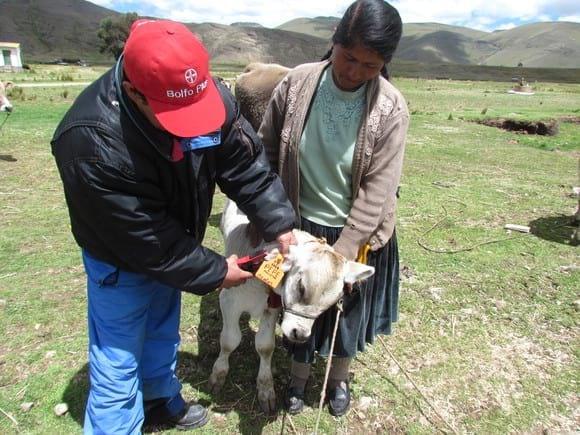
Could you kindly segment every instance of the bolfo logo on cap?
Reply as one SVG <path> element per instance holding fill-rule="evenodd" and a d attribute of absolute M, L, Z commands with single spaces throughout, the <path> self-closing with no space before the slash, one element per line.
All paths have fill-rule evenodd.
<path fill-rule="evenodd" d="M 193 68 L 190 68 L 185 71 L 184 76 L 186 82 L 190 85 L 195 85 L 194 87 L 187 86 L 181 89 L 168 89 L 166 92 L 167 97 L 170 98 L 182 99 L 191 97 L 195 97 L 200 94 L 205 90 L 208 85 L 208 79 L 203 80 L 196 84 L 196 82 L 199 78 L 197 70 Z"/>
<path fill-rule="evenodd" d="M 185 79 L 187 83 L 192 84 L 197 80 L 198 75 L 196 70 L 192 68 L 189 69 L 185 71 Z"/>

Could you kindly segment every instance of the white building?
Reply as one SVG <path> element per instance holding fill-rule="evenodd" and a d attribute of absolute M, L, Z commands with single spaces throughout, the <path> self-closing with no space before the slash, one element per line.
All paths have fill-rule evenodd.
<path fill-rule="evenodd" d="M 0 42 L 0 70 L 18 71 L 22 70 L 22 64 L 20 50 L 20 43 L 4 42 Z"/>

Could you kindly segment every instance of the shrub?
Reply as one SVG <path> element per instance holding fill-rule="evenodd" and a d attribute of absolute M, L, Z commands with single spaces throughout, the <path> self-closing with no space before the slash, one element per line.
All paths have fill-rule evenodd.
<path fill-rule="evenodd" d="M 13 100 L 25 100 L 26 97 L 24 92 L 24 88 L 17 86 L 11 88 L 8 92 L 8 97 Z"/>

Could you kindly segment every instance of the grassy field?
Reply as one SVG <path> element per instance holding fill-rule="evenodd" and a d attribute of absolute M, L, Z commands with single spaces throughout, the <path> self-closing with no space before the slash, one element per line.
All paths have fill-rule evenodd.
<path fill-rule="evenodd" d="M 534 96 L 507 95 L 510 83 L 401 79 L 395 81 L 408 100 L 412 114 L 398 216 L 402 274 L 400 318 L 393 335 L 373 345 L 355 359 L 352 372 L 353 408 L 342 420 L 323 412 L 320 427 L 322 433 L 397 433 L 430 434 L 438 432 L 492 434 L 517 433 L 567 433 L 579 430 L 579 360 L 580 262 L 578 248 L 570 243 L 576 201 L 569 196 L 578 179 L 580 151 L 580 85 L 538 84 Z M 0 410 L 0 433 L 59 434 L 81 432 L 87 390 L 86 319 L 85 279 L 78 250 L 71 235 L 59 177 L 48 146 L 54 128 L 82 87 L 52 88 L 21 88 L 13 92 L 14 111 L 0 131 Z M 259 359 L 252 349 L 255 324 L 243 319 L 244 339 L 231 359 L 232 369 L 223 391 L 215 397 L 209 393 L 206 382 L 219 349 L 220 316 L 216 292 L 204 298 L 184 294 L 179 375 L 184 380 L 184 395 L 212 407 L 212 420 L 200 433 L 313 433 L 324 365 L 317 360 L 307 396 L 308 410 L 292 419 L 282 412 L 270 418 L 258 411 L 254 384 Z M 516 134 L 470 122 L 484 117 L 538 120 L 567 118 L 576 122 L 562 122 L 558 136 L 546 137 Z M 224 197 L 217 195 L 205 244 L 219 251 L 223 245 L 217 226 Z M 288 362 L 279 337 L 274 362 L 279 399 L 287 380 Z M 531 226 L 532 234 L 508 233 L 503 227 L 508 223 Z M 95 78 L 72 69 L 54 74 L 71 75 L 77 81 Z M 69 412 L 58 418 L 52 409 L 59 403 L 67 403 Z"/>
<path fill-rule="evenodd" d="M 388 69 L 392 77 L 415 78 L 427 80 L 469 80 L 499 82 L 511 82 L 512 77 L 518 77 L 523 76 L 527 81 L 535 86 L 542 86 L 541 84 L 546 82 L 569 83 L 576 84 L 580 83 L 580 69 L 564 68 L 522 68 L 478 65 L 442 64 L 426 64 L 418 62 L 395 59 Z M 108 63 L 96 64 L 86 67 L 75 66 L 31 64 L 29 69 L 19 73 L 2 73 L 1 78 L 5 80 L 14 80 L 18 82 L 27 83 L 53 81 L 68 82 L 72 81 L 83 82 L 94 77 L 108 69 L 114 63 L 110 60 Z M 244 70 L 247 64 L 238 62 L 212 62 L 212 69 L 215 74 L 227 79 L 231 79 Z"/>
<path fill-rule="evenodd" d="M 11 80 L 18 84 L 22 83 L 25 84 L 37 82 L 71 82 L 76 81 L 81 82 L 92 81 L 111 67 L 109 66 L 92 66 L 88 67 L 61 65 L 50 65 L 32 64 L 29 69 L 18 72 L 5 72 L 0 75 L 0 80 Z"/>

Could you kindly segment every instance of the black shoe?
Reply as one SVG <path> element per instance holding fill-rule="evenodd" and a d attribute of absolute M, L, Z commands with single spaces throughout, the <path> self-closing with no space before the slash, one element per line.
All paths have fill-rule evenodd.
<path fill-rule="evenodd" d="M 163 426 L 167 425 L 175 427 L 180 430 L 189 430 L 201 427 L 207 423 L 209 418 L 207 409 L 198 404 L 185 405 L 183 409 L 175 415 L 171 415 L 166 406 L 166 399 L 156 399 L 144 402 L 145 421 L 144 426 Z"/>
<path fill-rule="evenodd" d="M 304 390 L 296 387 L 289 387 L 286 393 L 285 402 L 286 408 L 289 414 L 294 415 L 298 414 L 302 412 L 304 407 Z"/>
<path fill-rule="evenodd" d="M 170 419 L 174 424 L 177 429 L 182 430 L 190 430 L 198 428 L 203 426 L 209 421 L 209 417 L 207 409 L 201 405 L 197 404 L 193 404 L 191 405 L 187 405 L 184 411 L 176 416 Z"/>
<path fill-rule="evenodd" d="M 339 417 L 345 415 L 348 410 L 350 406 L 350 398 L 351 400 L 350 390 L 347 382 L 341 382 L 334 388 L 328 388 L 329 409 L 330 413 L 334 416 Z"/>

